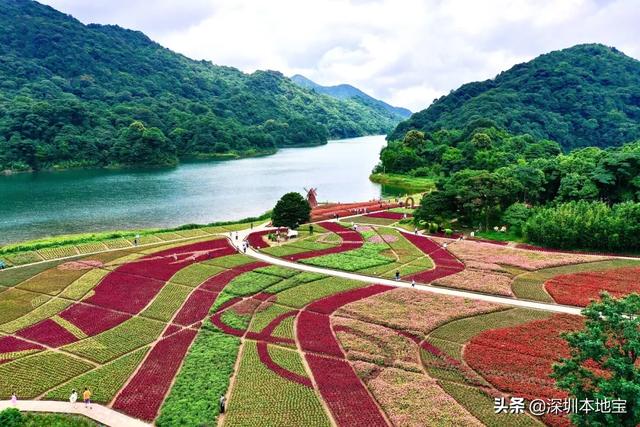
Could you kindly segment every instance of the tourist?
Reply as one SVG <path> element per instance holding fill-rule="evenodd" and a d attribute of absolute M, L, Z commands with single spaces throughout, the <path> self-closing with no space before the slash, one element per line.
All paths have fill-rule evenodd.
<path fill-rule="evenodd" d="M 11 396 L 11 405 L 15 407 L 17 404 L 17 396 L 15 392 L 16 391 L 14 391 Z"/>
<path fill-rule="evenodd" d="M 220 414 L 221 414 L 225 413 L 226 405 L 226 397 L 223 395 L 222 394 L 219 400 L 219 410 Z"/>
<path fill-rule="evenodd" d="M 414 287 L 415 287 L 416 282 L 414 281 L 416 280 L 412 279 L 411 286 Z"/>
<path fill-rule="evenodd" d="M 87 408 L 91 409 L 91 400 L 90 400 L 92 395 L 91 391 L 87 388 L 85 388 L 83 394 L 83 399 L 85 404 L 85 408 Z"/>
<path fill-rule="evenodd" d="M 251 221 L 250 228 L 253 229 L 254 223 L 253 225 L 253 221 L 252 223 Z"/>
<path fill-rule="evenodd" d="M 395 275 L 395 280 L 398 281 L 400 280 L 400 274 L 399 270 L 396 270 Z"/>
<path fill-rule="evenodd" d="M 74 408 L 78 398 L 78 396 L 77 392 L 74 388 L 69 398 L 70 404 L 71 402 L 72 408 L 73 406 Z"/>
<path fill-rule="evenodd" d="M 313 234 L 314 230 L 314 228 L 312 224 L 311 226 L 310 224 L 309 229 L 310 234 Z"/>
<path fill-rule="evenodd" d="M 178 259 L 177 254 L 174 253 L 173 256 L 174 261 L 177 261 Z"/>
<path fill-rule="evenodd" d="M 236 230 L 235 240 L 237 241 L 239 236 L 237 235 L 239 234 Z"/>
<path fill-rule="evenodd" d="M 419 228 L 415 227 L 414 232 L 415 235 L 418 235 L 418 229 Z"/>

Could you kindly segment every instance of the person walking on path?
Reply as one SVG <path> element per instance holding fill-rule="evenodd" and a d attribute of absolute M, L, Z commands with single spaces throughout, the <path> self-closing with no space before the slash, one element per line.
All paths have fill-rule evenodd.
<path fill-rule="evenodd" d="M 219 400 L 219 410 L 220 414 L 224 414 L 226 409 L 226 397 L 223 395 L 222 394 Z"/>
<path fill-rule="evenodd" d="M 412 279 L 411 286 L 414 287 L 415 287 L 415 283 L 416 283 L 414 279 Z"/>
<path fill-rule="evenodd" d="M 13 392 L 11 396 L 10 402 L 11 400 L 11 405 L 15 407 L 17 404 L 17 396 L 15 392 Z"/>
<path fill-rule="evenodd" d="M 400 280 L 400 274 L 399 270 L 396 270 L 395 275 L 395 280 L 398 281 Z"/>
<path fill-rule="evenodd" d="M 85 408 L 87 408 L 91 409 L 91 395 L 92 395 L 91 391 L 87 388 L 86 387 L 83 393 L 83 399 L 85 404 Z"/>
<path fill-rule="evenodd" d="M 74 408 L 78 398 L 78 394 L 76 390 L 74 389 L 73 389 L 70 395 L 69 400 L 73 408 Z"/>

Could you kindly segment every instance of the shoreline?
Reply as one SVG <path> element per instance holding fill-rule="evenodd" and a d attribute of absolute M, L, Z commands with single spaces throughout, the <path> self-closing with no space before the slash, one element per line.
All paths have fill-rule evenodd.
<path fill-rule="evenodd" d="M 77 170 L 98 170 L 125 171 L 129 169 L 147 169 L 151 170 L 162 169 L 173 169 L 185 164 L 193 163 L 222 162 L 252 158 L 266 157 L 277 154 L 282 149 L 287 149 L 319 147 L 329 144 L 331 142 L 370 136 L 378 136 L 379 134 L 365 134 L 346 138 L 334 139 L 330 139 L 322 143 L 308 143 L 296 145 L 289 145 L 279 146 L 272 150 L 250 150 L 241 153 L 235 152 L 222 153 L 218 154 L 214 153 L 197 153 L 187 155 L 178 159 L 177 163 L 173 165 L 135 165 L 111 164 L 102 166 L 89 164 L 73 166 L 54 165 L 41 169 L 35 170 L 31 169 L 23 170 L 18 170 L 6 169 L 0 170 L 0 177 L 21 174 L 32 174 L 40 172 L 61 172 Z"/>

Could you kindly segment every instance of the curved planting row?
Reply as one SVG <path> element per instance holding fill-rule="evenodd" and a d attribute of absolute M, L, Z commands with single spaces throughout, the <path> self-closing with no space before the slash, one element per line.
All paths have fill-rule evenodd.
<path fill-rule="evenodd" d="M 375 402 L 346 359 L 332 330 L 329 315 L 339 308 L 347 304 L 393 289 L 392 287 L 380 285 L 373 285 L 364 288 L 360 288 L 336 294 L 314 302 L 305 307 L 299 314 L 296 328 L 298 340 L 320 392 L 332 413 L 336 423 L 340 426 L 386 426 L 387 422 Z"/>
<path fill-rule="evenodd" d="M 364 243 L 363 237 L 357 232 L 334 222 L 322 222 L 318 224 L 325 229 L 339 235 L 342 240 L 340 244 L 334 247 L 318 250 L 307 251 L 286 256 L 282 258 L 292 261 L 295 261 L 303 259 L 312 258 L 324 255 L 354 250 L 360 248 Z M 260 231 L 252 233 L 248 236 L 248 241 L 251 246 L 258 249 L 269 246 L 261 237 L 273 231 L 267 231 Z"/>
<path fill-rule="evenodd" d="M 593 300 L 598 300 L 601 292 L 605 291 L 615 297 L 621 297 L 631 293 L 640 291 L 640 267 L 628 267 L 604 271 L 580 272 L 569 274 L 558 275 L 547 281 L 543 284 L 546 290 L 556 302 L 563 304 L 581 306 L 586 306 Z"/>
<path fill-rule="evenodd" d="M 255 262 L 236 267 L 218 274 L 204 281 L 190 296 L 175 316 L 172 324 L 168 326 L 161 340 L 154 345 L 149 355 L 127 385 L 115 399 L 113 407 L 130 415 L 149 421 L 155 419 L 159 409 L 188 350 L 197 333 L 197 328 L 180 328 L 194 325 L 199 327 L 202 320 L 206 318 L 216 298 L 225 285 L 236 277 L 246 272 L 268 265 L 261 262 Z"/>
<path fill-rule="evenodd" d="M 580 329 L 584 320 L 578 316 L 558 314 L 547 319 L 537 320 L 511 327 L 488 330 L 477 335 L 468 342 L 463 353 L 466 363 L 499 390 L 508 394 L 529 399 L 563 399 L 567 397 L 566 393 L 555 388 L 555 381 L 550 377 L 553 363 L 564 357 L 569 357 L 569 350 L 566 343 L 560 336 L 562 332 Z M 570 425 L 566 417 L 548 414 L 542 417 L 546 423 L 553 425 Z"/>
<path fill-rule="evenodd" d="M 172 276 L 183 268 L 203 260 L 237 253 L 226 239 L 217 239 L 168 249 L 148 255 L 138 260 L 123 264 L 105 276 L 95 288 L 92 296 L 84 301 L 75 303 L 62 311 L 58 315 L 17 331 L 14 335 L 52 347 L 59 347 L 90 336 L 94 336 L 121 324 L 139 312 L 153 299 Z M 11 337 L 1 337 L 0 349 L 5 341 Z"/>
<path fill-rule="evenodd" d="M 444 248 L 427 237 L 415 234 L 405 232 L 401 232 L 402 236 L 404 237 L 417 247 L 426 255 L 431 258 L 435 266 L 434 269 L 429 270 L 409 276 L 407 279 L 412 279 L 418 282 L 425 283 L 429 283 L 437 279 L 457 273 L 465 269 L 465 265 Z"/>

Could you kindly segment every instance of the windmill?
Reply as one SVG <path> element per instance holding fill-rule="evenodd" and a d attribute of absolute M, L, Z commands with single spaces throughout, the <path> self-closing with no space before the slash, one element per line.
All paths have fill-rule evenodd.
<path fill-rule="evenodd" d="M 313 188 L 309 189 L 304 188 L 304 189 L 307 194 L 306 198 L 311 208 L 314 208 L 318 206 L 317 195 L 317 188 Z"/>

